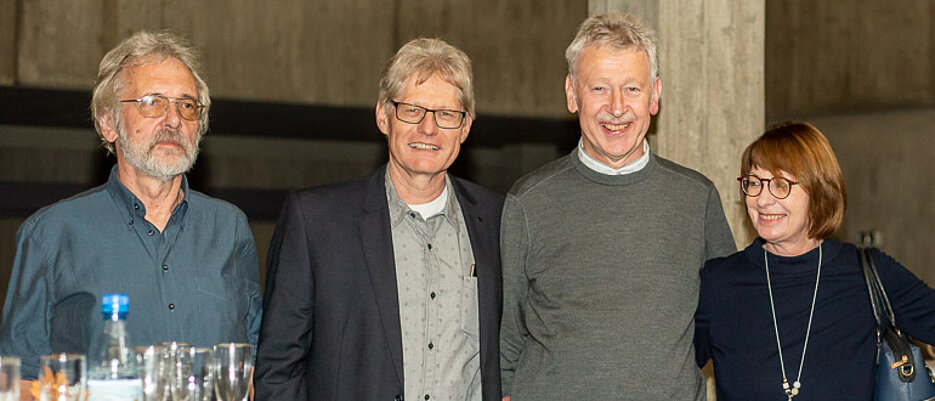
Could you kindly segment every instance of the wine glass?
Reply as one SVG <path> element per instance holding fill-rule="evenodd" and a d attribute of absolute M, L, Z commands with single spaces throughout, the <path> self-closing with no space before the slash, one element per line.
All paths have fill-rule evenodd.
<path fill-rule="evenodd" d="M 58 354 L 45 355 L 40 358 L 40 401 L 82 401 L 86 388 L 87 365 L 84 354 L 60 353 Z"/>
<path fill-rule="evenodd" d="M 143 382 L 143 397 L 144 401 L 169 401 L 169 395 L 168 384 L 170 372 L 171 356 L 165 352 L 163 346 L 159 345 L 150 345 L 146 346 L 139 346 L 135 348 L 141 370 L 140 374 Z"/>
<path fill-rule="evenodd" d="M 0 358 L 0 401 L 19 401 L 20 395 L 20 384 L 21 376 L 20 372 L 21 362 L 18 357 L 6 356 Z"/>
<path fill-rule="evenodd" d="M 214 394 L 214 379 L 213 350 L 209 348 L 197 347 L 190 347 L 186 349 L 177 351 L 175 355 L 175 363 L 173 367 L 171 389 L 173 401 L 212 401 Z"/>
<path fill-rule="evenodd" d="M 253 363 L 252 345 L 241 343 L 222 343 L 214 346 L 214 363 L 216 375 L 215 382 L 215 388 L 219 401 L 246 401 L 250 392 Z"/>

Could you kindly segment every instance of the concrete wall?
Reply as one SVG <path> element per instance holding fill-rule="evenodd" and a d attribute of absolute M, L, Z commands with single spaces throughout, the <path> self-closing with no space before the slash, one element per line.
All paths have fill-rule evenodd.
<path fill-rule="evenodd" d="M 221 0 L 190 2 L 148 2 L 93 0 L 32 0 L 28 1 L 0 0 L 0 79 L 0 85 L 14 81 L 23 86 L 65 88 L 91 88 L 101 56 L 118 41 L 138 30 L 170 29 L 188 36 L 204 56 L 205 77 L 217 97 L 365 107 L 375 104 L 378 78 L 386 61 L 400 45 L 417 36 L 441 37 L 464 50 L 474 61 L 479 112 L 492 114 L 567 117 L 562 89 L 565 72 L 564 50 L 587 11 L 586 1 L 488 0 L 286 0 L 273 3 L 244 0 Z"/>
<path fill-rule="evenodd" d="M 935 284 L 935 249 L 933 240 L 935 223 L 935 127 L 935 108 L 859 114 L 845 114 L 814 117 L 810 119 L 830 140 L 842 167 L 848 191 L 848 208 L 842 228 L 838 233 L 841 239 L 856 243 L 861 232 L 879 231 L 882 235 L 879 247 L 907 267 L 931 286 Z"/>
<path fill-rule="evenodd" d="M 906 107 L 935 106 L 935 22 L 935 2 L 928 0 L 852 0 L 848 1 L 770 0 L 767 4 L 767 50 L 766 54 L 767 88 L 767 120 L 772 121 L 785 119 L 791 116 L 869 112 Z"/>

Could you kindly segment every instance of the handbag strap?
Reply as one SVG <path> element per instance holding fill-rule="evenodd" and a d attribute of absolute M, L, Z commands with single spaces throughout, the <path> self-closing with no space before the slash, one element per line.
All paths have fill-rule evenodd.
<path fill-rule="evenodd" d="M 865 268 L 865 277 L 868 270 L 871 276 L 867 279 L 872 281 L 874 289 L 877 295 L 878 305 L 881 309 L 882 313 L 878 320 L 884 316 L 888 321 L 888 325 L 892 327 L 898 327 L 892 307 L 889 299 L 872 256 L 872 248 L 862 247 L 860 251 L 862 257 L 861 261 Z"/>
<path fill-rule="evenodd" d="M 899 379 L 904 382 L 911 382 L 916 377 L 915 366 L 915 359 L 908 338 L 896 327 L 894 313 L 872 257 L 872 248 L 859 247 L 858 253 L 870 297 L 871 304 L 877 325 L 878 353 L 881 342 L 885 341 L 892 351 L 894 360 L 898 362 L 891 365 L 890 369 L 899 368 Z M 889 320 L 884 324 L 883 317 Z"/>
<path fill-rule="evenodd" d="M 878 337 L 883 329 L 882 314 L 876 282 L 874 273 L 871 269 L 873 268 L 867 260 L 867 248 L 862 247 L 858 247 L 858 258 L 861 264 L 863 275 L 865 279 L 869 296 L 871 307 L 877 326 Z"/>

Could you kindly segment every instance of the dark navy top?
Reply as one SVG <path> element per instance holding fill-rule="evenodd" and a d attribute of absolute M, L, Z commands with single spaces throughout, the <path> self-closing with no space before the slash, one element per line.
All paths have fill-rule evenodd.
<path fill-rule="evenodd" d="M 21 356 L 23 379 L 37 378 L 39 356 L 55 352 L 88 353 L 89 344 L 95 344 L 102 331 L 101 297 L 106 293 L 127 293 L 130 303 L 126 326 L 133 345 L 142 345 L 168 341 L 184 341 L 206 346 L 222 342 L 256 342 L 261 316 L 261 300 L 258 282 L 258 261 L 254 240 L 244 214 L 233 205 L 189 189 L 186 177 L 182 179 L 183 200 L 174 210 L 163 232 L 145 220 L 145 206 L 119 181 L 115 165 L 107 183 L 39 210 L 24 222 L 17 234 L 17 251 L 4 307 L 0 339 L 0 354 Z"/>
<path fill-rule="evenodd" d="M 730 256 L 709 261 L 702 270 L 700 300 L 696 317 L 695 346 L 697 363 L 701 366 L 713 358 L 718 401 L 744 400 L 785 401 L 787 397 L 782 389 L 782 375 L 771 313 L 764 264 L 763 240 L 758 238 L 746 249 Z M 868 293 L 855 246 L 828 240 L 822 243 L 822 271 L 812 326 L 801 377 L 802 388 L 795 401 L 834 400 L 872 400 L 874 393 L 876 346 L 876 326 L 871 309 Z M 817 249 L 793 258 L 769 254 L 769 268 L 786 372 L 790 384 L 796 379 L 809 317 L 816 276 L 819 253 Z M 886 254 L 875 251 L 874 259 L 895 311 L 898 327 L 923 342 L 935 344 L 935 291 Z"/>

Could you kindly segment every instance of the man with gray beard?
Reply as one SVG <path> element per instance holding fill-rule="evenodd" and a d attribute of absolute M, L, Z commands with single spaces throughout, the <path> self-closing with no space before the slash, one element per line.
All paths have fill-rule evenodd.
<path fill-rule="evenodd" d="M 169 33 L 152 34 L 140 31 L 104 55 L 93 92 L 92 115 L 104 147 L 118 159 L 105 184 L 39 210 L 25 221 L 17 233 L 17 250 L 0 326 L 0 354 L 21 356 L 23 380 L 36 380 L 40 355 L 62 352 L 88 353 L 89 344 L 95 344 L 103 329 L 99 315 L 101 298 L 106 293 L 128 293 L 132 308 L 126 327 L 135 345 L 177 340 L 205 347 L 222 342 L 248 342 L 256 345 L 261 313 L 256 247 L 244 213 L 232 205 L 190 189 L 185 175 L 197 158 L 199 143 L 208 126 L 209 89 L 200 76 L 194 50 Z"/>

